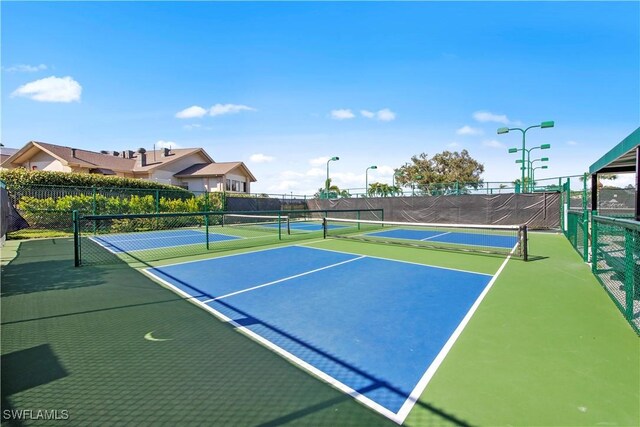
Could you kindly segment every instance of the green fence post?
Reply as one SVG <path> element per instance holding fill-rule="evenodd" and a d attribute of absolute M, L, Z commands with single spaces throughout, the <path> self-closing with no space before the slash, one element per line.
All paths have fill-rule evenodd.
<path fill-rule="evenodd" d="M 92 214 L 95 215 L 97 214 L 97 209 L 96 192 L 96 188 L 94 184 L 92 187 Z M 93 232 L 94 236 L 96 234 L 96 230 L 97 224 L 96 220 L 93 220 Z"/>
<path fill-rule="evenodd" d="M 80 250 L 79 246 L 80 242 L 79 230 L 78 211 L 73 209 L 72 216 L 73 225 L 74 239 L 74 266 L 79 268 L 80 264 Z"/>
<path fill-rule="evenodd" d="M 597 222 L 595 218 L 597 212 L 594 209 L 591 213 L 591 254 L 592 272 L 595 276 L 597 273 L 597 264 L 598 260 L 597 256 L 598 246 L 598 229 Z"/>
<path fill-rule="evenodd" d="M 634 278 L 635 269 L 634 250 L 634 230 L 625 227 L 625 276 L 624 280 L 625 300 L 625 316 L 628 321 L 632 322 L 634 318 L 633 301 L 634 303 Z"/>
<path fill-rule="evenodd" d="M 204 215 L 205 234 L 206 236 L 206 249 L 208 250 L 210 249 L 209 232 L 209 216 L 206 212 Z"/>
<path fill-rule="evenodd" d="M 282 213 L 278 212 L 278 239 L 281 240 L 282 240 L 282 232 L 281 214 Z"/>
<path fill-rule="evenodd" d="M 582 218 L 583 240 L 583 258 L 585 262 L 588 262 L 589 258 L 589 214 L 587 210 L 583 210 Z"/>
<path fill-rule="evenodd" d="M 160 199 L 159 191 L 157 188 L 155 191 L 155 212 L 156 214 L 159 213 L 159 197 Z M 159 227 L 159 218 L 160 217 L 156 216 L 156 229 L 160 228 Z"/>

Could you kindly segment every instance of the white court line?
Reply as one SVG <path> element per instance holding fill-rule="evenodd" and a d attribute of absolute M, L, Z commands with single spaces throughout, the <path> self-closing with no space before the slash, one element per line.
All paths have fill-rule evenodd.
<path fill-rule="evenodd" d="M 493 276 L 492 274 L 473 271 L 465 270 L 454 268 L 421 263 L 409 261 L 399 260 L 396 259 L 377 256 L 370 255 L 366 255 L 366 257 L 371 258 L 383 260 L 409 264 L 426 267 L 460 272 L 481 275 L 489 276 Z M 361 255 L 361 254 L 345 251 L 312 247 L 308 248 L 312 249 L 354 255 Z M 322 242 L 327 240 L 320 240 L 315 242 L 299 243 L 298 246 L 302 246 L 311 243 L 317 243 Z"/>
<path fill-rule="evenodd" d="M 493 277 L 483 290 L 467 313 L 440 351 L 398 412 L 399 424 L 403 423 L 413 407 L 422 394 L 458 338 L 471 319 L 483 300 L 490 290 L 512 256 L 518 245 L 515 245 L 508 256 L 501 265 Z"/>
<path fill-rule="evenodd" d="M 452 233 L 450 232 L 446 232 L 422 239 L 419 240 L 421 241 L 425 241 L 448 234 Z"/>
<path fill-rule="evenodd" d="M 250 250 L 242 252 L 227 255 L 217 256 L 199 259 L 180 262 L 168 264 L 159 265 L 155 267 L 149 267 L 152 268 L 160 268 L 191 263 L 200 262 L 212 259 L 218 259 L 242 255 L 252 253 L 268 251 L 282 248 L 287 247 L 300 246 L 300 242 L 290 242 L 292 243 L 278 245 L 278 243 L 273 243 L 278 246 L 255 250 Z M 324 241 L 324 239 L 317 239 L 319 240 L 314 240 L 304 243 L 307 244 L 316 243 Z M 242 250 L 248 248 L 239 248 L 237 249 L 231 249 L 234 250 Z M 210 255 L 215 255 L 215 253 L 211 253 Z M 261 238 L 265 236 L 263 236 L 255 238 Z"/>
<path fill-rule="evenodd" d="M 285 278 L 259 285 L 249 288 L 234 292 L 207 300 L 202 302 L 207 303 L 219 300 L 236 295 L 264 287 L 269 286 L 289 280 L 307 275 L 324 270 L 361 259 L 365 258 L 367 256 L 362 256 L 319 268 L 295 275 L 290 276 Z"/>

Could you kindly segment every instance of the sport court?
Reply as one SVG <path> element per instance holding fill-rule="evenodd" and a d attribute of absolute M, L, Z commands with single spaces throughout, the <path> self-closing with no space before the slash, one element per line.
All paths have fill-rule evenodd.
<path fill-rule="evenodd" d="M 436 358 L 445 353 L 444 347 L 492 279 L 490 275 L 354 254 L 299 246 L 286 247 L 147 269 L 146 273 L 188 297 L 197 299 L 199 304 L 220 318 L 246 330 L 299 366 L 309 370 L 370 406 L 401 422 L 413 405 L 408 399 L 412 395 L 419 396 L 428 378 L 426 371 L 437 369 Z"/>

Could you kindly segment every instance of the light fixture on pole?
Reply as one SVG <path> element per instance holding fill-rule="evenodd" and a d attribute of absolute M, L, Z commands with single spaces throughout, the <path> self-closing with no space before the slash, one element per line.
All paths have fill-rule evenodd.
<path fill-rule="evenodd" d="M 325 196 L 328 200 L 330 198 L 329 195 L 330 180 L 329 177 L 329 163 L 332 161 L 338 161 L 340 157 L 335 156 L 330 158 L 327 162 L 327 172 L 326 179 L 325 192 Z"/>
<path fill-rule="evenodd" d="M 418 180 L 422 179 L 424 177 L 421 175 L 415 175 L 413 178 L 414 180 L 412 180 L 412 196 L 415 196 L 415 180 Z"/>
<path fill-rule="evenodd" d="M 532 189 L 535 182 L 534 173 L 535 170 L 540 169 L 548 169 L 548 167 L 547 165 L 543 165 L 543 166 L 536 167 L 531 169 L 532 177 Z"/>
<path fill-rule="evenodd" d="M 513 148 L 509 149 L 509 153 L 514 153 L 518 151 L 522 151 L 522 163 L 525 164 L 526 139 L 526 132 L 533 128 L 550 128 L 554 127 L 554 121 L 545 121 L 538 125 L 530 126 L 524 129 L 520 128 L 513 128 L 505 127 L 497 129 L 497 134 L 505 134 L 516 129 L 522 133 L 522 149 Z M 525 175 L 525 169 L 522 170 L 521 182 L 524 189 Z M 548 143 L 543 145 L 549 145 Z"/>
<path fill-rule="evenodd" d="M 376 165 L 372 165 L 367 168 L 365 172 L 365 194 L 368 194 L 368 170 L 371 169 L 377 169 L 377 167 Z"/>

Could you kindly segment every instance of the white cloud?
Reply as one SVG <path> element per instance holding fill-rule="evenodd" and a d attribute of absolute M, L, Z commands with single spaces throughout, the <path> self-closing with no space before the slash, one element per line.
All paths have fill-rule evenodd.
<path fill-rule="evenodd" d="M 461 135 L 480 135 L 484 132 L 480 129 L 471 127 L 467 125 L 466 125 L 461 128 L 456 130 L 456 134 Z"/>
<path fill-rule="evenodd" d="M 250 161 L 254 162 L 255 163 L 266 163 L 271 162 L 276 159 L 272 156 L 265 155 L 260 153 L 258 153 L 250 156 Z"/>
<path fill-rule="evenodd" d="M 485 122 L 495 122 L 505 124 L 509 124 L 510 122 L 506 115 L 500 115 L 496 114 L 486 111 L 478 111 L 473 113 L 473 117 L 476 121 L 484 123 Z"/>
<path fill-rule="evenodd" d="M 275 185 L 269 186 L 268 189 L 269 191 L 277 193 L 288 192 L 298 187 L 299 182 L 295 180 L 281 180 Z"/>
<path fill-rule="evenodd" d="M 393 121 L 396 117 L 396 113 L 387 108 L 374 112 L 367 110 L 361 110 L 360 113 L 364 118 L 373 119 L 381 121 Z M 350 110 L 341 110 L 344 111 L 352 111 Z M 348 117 L 351 118 L 353 117 Z"/>
<path fill-rule="evenodd" d="M 387 108 L 380 110 L 376 113 L 376 116 L 377 120 L 384 121 L 391 121 L 395 120 L 396 117 L 396 113 Z"/>
<path fill-rule="evenodd" d="M 452 142 L 448 144 L 447 143 L 447 147 L 453 148 L 461 146 L 460 145 L 459 143 L 454 141 L 455 142 Z"/>
<path fill-rule="evenodd" d="M 282 171 L 279 175 L 280 179 L 285 180 L 295 180 L 293 179 L 304 177 L 304 174 L 299 172 L 288 170 L 284 171 Z"/>
<path fill-rule="evenodd" d="M 204 116 L 208 111 L 202 107 L 194 105 L 176 113 L 175 117 L 183 119 L 195 118 L 199 118 Z"/>
<path fill-rule="evenodd" d="M 578 142 L 571 140 L 569 141 L 567 141 L 567 145 L 575 146 L 578 145 Z"/>
<path fill-rule="evenodd" d="M 81 85 L 70 76 L 60 78 L 55 76 L 51 76 L 46 78 L 34 81 L 21 86 L 12 93 L 11 96 L 20 96 L 29 98 L 36 101 L 45 102 L 62 102 L 67 103 L 80 100 L 82 89 Z"/>
<path fill-rule="evenodd" d="M 483 146 L 493 148 L 505 148 L 506 146 L 502 143 L 496 140 L 486 140 L 482 142 Z"/>
<path fill-rule="evenodd" d="M 2 67 L 3 70 L 7 72 L 35 72 L 45 70 L 48 68 L 45 64 L 40 64 L 35 66 L 31 65 L 23 64 L 19 64 L 8 67 Z"/>
<path fill-rule="evenodd" d="M 323 157 L 320 157 L 312 159 L 309 160 L 309 164 L 310 164 L 313 166 L 318 166 L 326 164 L 326 163 L 329 159 L 329 157 L 325 157 L 327 156 Z"/>
<path fill-rule="evenodd" d="M 210 108 L 209 114 L 212 116 L 216 116 L 228 114 L 236 114 L 243 111 L 256 111 L 256 109 L 245 105 L 231 104 L 216 104 Z"/>
<path fill-rule="evenodd" d="M 338 109 L 336 110 L 332 110 L 330 113 L 332 119 L 339 120 L 353 119 L 355 116 L 353 112 L 349 109 Z"/>
<path fill-rule="evenodd" d="M 171 141 L 160 140 L 155 143 L 155 148 L 158 149 L 168 148 L 173 149 L 180 148 L 182 147 L 178 144 L 172 141 Z"/>
<path fill-rule="evenodd" d="M 321 168 L 312 168 L 308 170 L 305 175 L 313 177 L 326 177 L 326 170 Z"/>
<path fill-rule="evenodd" d="M 390 166 L 382 165 L 384 166 L 378 166 L 376 173 L 379 176 L 385 176 L 383 177 L 392 176 L 394 173 L 394 168 Z"/>

